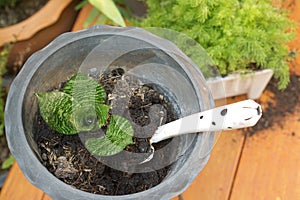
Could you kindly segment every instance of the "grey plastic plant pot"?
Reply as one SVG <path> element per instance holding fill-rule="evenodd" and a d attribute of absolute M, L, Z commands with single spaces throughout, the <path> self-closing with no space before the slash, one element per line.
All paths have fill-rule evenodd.
<path fill-rule="evenodd" d="M 13 82 L 8 96 L 5 111 L 5 125 L 9 147 L 24 174 L 31 183 L 42 190 L 54 199 L 63 200 L 80 200 L 84 199 L 95 200 L 106 200 L 169 199 L 183 192 L 207 163 L 214 138 L 214 133 L 210 132 L 198 134 L 193 134 L 177 137 L 177 145 L 171 146 L 178 158 L 172 165 L 167 175 L 161 183 L 156 186 L 145 191 L 128 195 L 116 196 L 111 196 L 92 194 L 74 188 L 59 180 L 41 164 L 38 154 L 38 149 L 33 137 L 33 126 L 34 118 L 38 108 L 34 93 L 56 88 L 63 82 L 79 71 L 87 73 L 103 70 L 97 66 L 111 67 L 117 64 L 123 66 L 129 71 L 133 71 L 142 80 L 161 85 L 163 95 L 168 95 L 174 104 L 180 117 L 186 116 L 199 111 L 213 108 L 213 99 L 202 75 L 197 66 L 172 43 L 156 36 L 142 29 L 132 27 L 124 28 L 105 26 L 101 25 L 77 32 L 63 34 L 57 38 L 45 48 L 32 55 L 25 64 L 20 72 Z"/>

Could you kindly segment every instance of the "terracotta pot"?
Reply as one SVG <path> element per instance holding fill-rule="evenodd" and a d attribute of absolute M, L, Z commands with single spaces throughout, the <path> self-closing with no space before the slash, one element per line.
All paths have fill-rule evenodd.
<path fill-rule="evenodd" d="M 0 28 L 0 48 L 1 50 L 6 43 L 14 43 L 11 50 L 8 61 L 8 66 L 17 69 L 19 69 L 29 56 L 36 51 L 44 47 L 57 36 L 64 32 L 71 30 L 71 29 L 76 18 L 77 13 L 74 9 L 78 1 L 66 0 L 49 0 L 49 2 L 33 15 L 25 20 L 21 21 L 20 23 L 3 28 Z"/>

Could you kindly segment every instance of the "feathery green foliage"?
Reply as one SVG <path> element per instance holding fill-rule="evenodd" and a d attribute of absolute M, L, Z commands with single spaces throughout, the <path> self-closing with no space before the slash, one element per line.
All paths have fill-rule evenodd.
<path fill-rule="evenodd" d="M 287 43 L 293 39 L 295 24 L 287 16 L 287 11 L 272 5 L 270 0 L 171 0 L 146 0 L 148 7 L 148 12 L 146 17 L 140 21 L 136 22 L 135 25 L 146 27 L 161 27 L 175 30 L 187 35 L 202 45 L 211 57 L 218 68 L 219 72 L 223 75 L 235 72 L 249 72 L 248 65 L 253 63 L 262 68 L 268 68 L 273 69 L 275 78 L 278 78 L 278 89 L 284 89 L 289 81 L 289 70 L 287 61 L 290 58 Z"/>

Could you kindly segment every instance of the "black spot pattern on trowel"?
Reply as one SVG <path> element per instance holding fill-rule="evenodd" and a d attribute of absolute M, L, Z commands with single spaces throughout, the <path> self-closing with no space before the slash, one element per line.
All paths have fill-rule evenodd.
<path fill-rule="evenodd" d="M 261 110 L 259 106 L 258 106 L 256 110 L 257 110 L 257 114 L 260 115 L 261 114 Z"/>
<path fill-rule="evenodd" d="M 273 101 L 264 102 L 263 100 L 259 99 L 255 100 L 260 104 L 264 103 L 263 104 L 263 114 L 261 118 L 255 126 L 243 129 L 245 134 L 251 136 L 255 134 L 260 133 L 261 130 L 265 130 L 270 128 L 274 126 L 279 126 L 280 129 L 284 127 L 283 123 L 286 121 L 285 117 L 290 114 L 297 112 L 296 108 L 297 109 L 300 103 L 299 99 L 300 97 L 299 89 L 300 81 L 300 76 L 293 73 L 291 73 L 290 78 L 290 82 L 285 90 L 278 90 L 277 84 L 277 80 L 273 77 L 267 86 L 266 90 L 270 91 L 274 97 L 272 97 Z M 261 115 L 262 111 L 257 106 L 257 114 Z M 290 63 L 293 64 L 293 62 Z M 300 122 L 300 117 L 299 120 Z"/>
<path fill-rule="evenodd" d="M 227 108 L 223 109 L 221 112 L 221 116 L 225 116 L 227 113 Z"/>

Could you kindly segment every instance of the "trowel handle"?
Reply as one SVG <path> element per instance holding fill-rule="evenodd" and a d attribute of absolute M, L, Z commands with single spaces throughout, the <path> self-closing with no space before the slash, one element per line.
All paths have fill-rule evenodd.
<path fill-rule="evenodd" d="M 185 117 L 169 123 L 159 127 L 151 138 L 150 142 L 155 143 L 179 135 L 190 133 L 194 133 L 210 131 L 217 131 L 222 130 L 235 129 L 247 127 L 254 126 L 261 117 L 262 115 L 262 111 L 261 106 L 252 100 L 246 100 L 208 110 Z"/>

